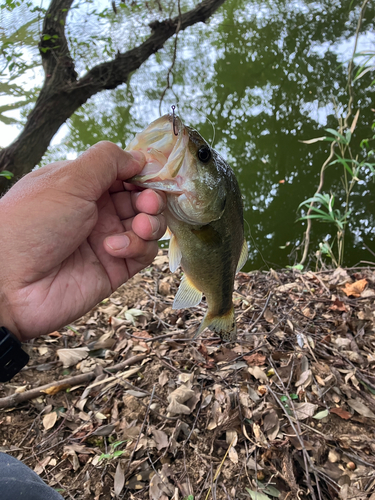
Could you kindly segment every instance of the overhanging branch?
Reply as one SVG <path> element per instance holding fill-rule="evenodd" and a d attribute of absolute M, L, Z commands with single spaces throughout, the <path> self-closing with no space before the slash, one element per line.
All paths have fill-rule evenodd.
<path fill-rule="evenodd" d="M 151 24 L 153 32 L 147 40 L 137 47 L 117 56 L 114 60 L 98 65 L 93 68 L 84 76 L 78 82 L 78 87 L 83 86 L 87 86 L 91 87 L 93 94 L 104 89 L 112 89 L 125 82 L 130 74 L 134 71 L 153 54 L 162 48 L 166 41 L 176 33 L 180 21 L 179 31 L 183 30 L 192 25 L 198 22 L 204 22 L 223 4 L 225 0 L 205 0 L 194 8 L 180 16 L 177 16 L 172 19 L 167 19 L 161 22 L 156 22 Z"/>

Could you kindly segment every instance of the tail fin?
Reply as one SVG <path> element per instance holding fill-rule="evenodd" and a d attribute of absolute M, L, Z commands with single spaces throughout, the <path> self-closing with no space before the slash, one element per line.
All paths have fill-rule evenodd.
<path fill-rule="evenodd" d="M 237 337 L 236 325 L 235 323 L 234 310 L 233 306 L 228 312 L 223 315 L 219 316 L 211 316 L 208 311 L 203 319 L 198 330 L 193 337 L 193 339 L 197 338 L 201 334 L 205 328 L 209 328 L 215 332 L 219 334 L 222 339 L 228 341 L 235 341 Z"/>

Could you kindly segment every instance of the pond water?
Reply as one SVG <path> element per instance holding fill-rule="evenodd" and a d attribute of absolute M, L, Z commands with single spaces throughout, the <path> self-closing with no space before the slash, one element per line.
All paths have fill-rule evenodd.
<path fill-rule="evenodd" d="M 300 259 L 305 224 L 297 221 L 299 204 L 314 194 L 319 182 L 319 172 L 329 153 L 329 142 L 307 144 L 302 141 L 325 135 L 325 128 L 338 129 L 337 115 L 344 114 L 349 102 L 347 63 L 353 53 L 357 23 L 361 4 L 351 0 L 284 1 L 280 0 L 252 1 L 227 0 L 221 9 L 204 25 L 196 25 L 179 34 L 175 61 L 170 76 L 171 88 L 167 89 L 161 106 L 160 97 L 166 87 L 166 77 L 173 59 L 174 41 L 170 41 L 163 50 L 150 58 L 122 87 L 98 94 L 83 106 L 59 132 L 43 161 L 75 156 L 79 152 L 101 139 L 108 139 L 124 146 L 134 134 L 175 104 L 184 121 L 198 130 L 228 161 L 235 171 L 243 193 L 249 257 L 246 270 L 292 265 Z M 368 168 L 362 172 L 350 199 L 351 214 L 345 237 L 345 265 L 350 266 L 362 260 L 375 261 L 374 226 L 375 192 L 370 172 Z M 360 108 L 359 119 L 352 142 L 354 155 L 361 155 L 360 140 L 373 136 L 371 126 L 374 120 L 371 84 L 374 75 L 371 71 L 353 84 L 353 115 Z M 323 192 L 336 194 L 335 208 L 343 209 L 342 165 L 333 165 L 326 171 Z M 357 51 L 374 51 L 374 3 L 367 7 L 359 35 Z M 333 243 L 336 231 L 326 223 L 313 222 L 309 262 L 313 267 L 319 243 L 325 239 Z M 111 25 L 112 44 L 121 51 L 133 42 L 131 36 L 124 39 L 120 18 Z M 81 73 L 97 59 L 103 61 L 103 52 L 94 56 L 77 49 L 78 69 Z M 78 20 L 76 11 L 71 18 L 71 27 Z"/>

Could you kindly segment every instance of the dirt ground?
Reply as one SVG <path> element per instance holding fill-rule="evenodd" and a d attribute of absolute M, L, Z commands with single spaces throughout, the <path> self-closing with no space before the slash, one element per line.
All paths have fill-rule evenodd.
<path fill-rule="evenodd" d="M 135 277 L 85 316 L 62 330 L 36 340 L 26 346 L 31 358 L 29 365 L 9 383 L 0 386 L 0 449 L 22 460 L 67 499 L 85 500 L 136 499 L 166 500 L 293 499 L 331 500 L 338 499 L 375 500 L 375 271 L 370 268 L 340 269 L 333 271 L 300 273 L 295 271 L 238 273 L 234 296 L 238 334 L 237 342 L 224 344 L 208 330 L 197 340 L 190 341 L 205 312 L 206 304 L 187 310 L 176 311 L 171 308 L 181 275 L 169 273 L 167 255 L 161 250 L 154 265 Z"/>

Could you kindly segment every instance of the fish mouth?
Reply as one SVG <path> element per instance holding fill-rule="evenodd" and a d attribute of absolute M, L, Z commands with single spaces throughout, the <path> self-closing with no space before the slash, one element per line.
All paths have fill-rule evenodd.
<path fill-rule="evenodd" d="M 156 120 L 146 129 L 135 136 L 135 137 L 125 150 L 140 150 L 146 156 L 146 162 L 142 171 L 138 174 L 131 178 L 128 182 L 140 187 L 154 189 L 177 195 L 184 193 L 181 187 L 183 180 L 184 160 L 185 152 L 188 145 L 189 137 L 186 129 L 181 120 L 177 115 L 168 114 L 163 116 Z"/>
<path fill-rule="evenodd" d="M 130 183 L 139 187 L 148 188 L 161 191 L 167 192 L 173 194 L 179 195 L 183 193 L 183 190 L 178 186 L 176 182 L 172 181 L 164 180 L 157 180 L 154 176 L 152 182 L 144 178 L 149 176 L 142 176 L 142 173 L 136 176 L 129 180 Z"/>

